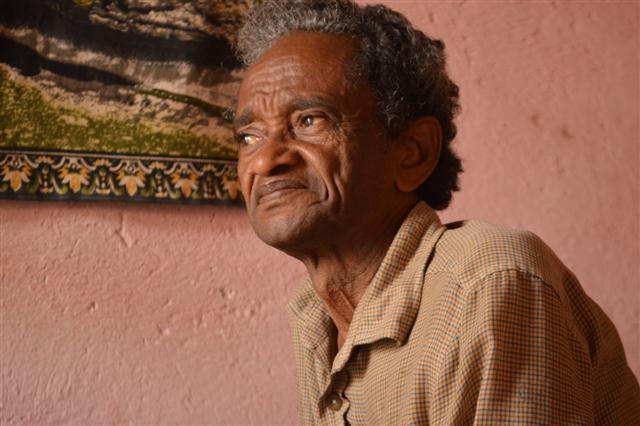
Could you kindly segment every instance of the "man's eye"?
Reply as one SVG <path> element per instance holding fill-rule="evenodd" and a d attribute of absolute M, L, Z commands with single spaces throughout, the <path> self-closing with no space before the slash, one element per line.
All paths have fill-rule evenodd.
<path fill-rule="evenodd" d="M 314 125 L 315 121 L 315 117 L 310 115 L 307 115 L 302 118 L 302 122 L 301 123 L 303 127 L 310 127 Z"/>
<path fill-rule="evenodd" d="M 247 146 L 253 145 L 260 141 L 261 138 L 259 136 L 248 134 L 240 134 L 237 136 L 237 140 L 240 145 Z"/>

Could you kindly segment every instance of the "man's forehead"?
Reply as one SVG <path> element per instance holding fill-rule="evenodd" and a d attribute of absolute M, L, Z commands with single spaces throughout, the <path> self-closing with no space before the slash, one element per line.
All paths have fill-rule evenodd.
<path fill-rule="evenodd" d="M 261 100 L 265 97 L 281 100 L 292 95 L 292 91 L 297 93 L 309 91 L 319 93 L 325 92 L 330 96 L 345 96 L 351 79 L 349 77 L 355 44 L 349 37 L 311 33 L 296 33 L 282 39 L 258 59 L 247 71 L 238 95 L 238 107 L 242 108 L 248 103 Z"/>
<path fill-rule="evenodd" d="M 270 104 L 272 107 L 286 104 L 290 98 L 301 95 L 309 85 L 318 88 L 325 88 L 328 82 L 320 80 L 317 74 L 309 72 L 309 67 L 303 67 L 298 57 L 289 55 L 281 60 L 275 60 L 270 63 L 249 70 L 243 82 L 238 98 L 238 107 L 242 110 L 260 105 Z"/>
<path fill-rule="evenodd" d="M 305 70 L 309 75 L 313 75 L 312 69 L 317 68 L 327 72 L 333 69 L 337 71 L 345 71 L 345 65 L 351 65 L 358 43 L 354 38 L 345 35 L 304 32 L 293 32 L 280 38 L 269 49 L 265 51 L 249 69 L 247 73 L 248 76 L 269 69 L 273 71 L 278 71 L 292 73 L 299 72 L 304 68 L 310 68 Z"/>
<path fill-rule="evenodd" d="M 255 119 L 256 112 L 279 114 L 286 114 L 292 110 L 300 110 L 317 107 L 333 110 L 337 104 L 341 104 L 347 94 L 348 86 L 344 78 L 330 79 L 326 73 L 314 72 L 308 67 L 304 67 L 297 57 L 289 57 L 292 61 L 283 61 L 276 63 L 269 67 L 258 68 L 246 76 L 238 97 L 237 112 L 233 125 L 237 128 L 249 123 Z"/>
<path fill-rule="evenodd" d="M 303 65 L 299 56 L 294 54 L 290 54 L 278 58 L 274 58 L 267 62 L 258 63 L 248 69 L 242 84 L 242 91 L 250 91 L 261 90 L 275 83 L 285 83 L 294 78 L 305 75 Z M 310 79 L 314 76 L 309 75 Z"/>

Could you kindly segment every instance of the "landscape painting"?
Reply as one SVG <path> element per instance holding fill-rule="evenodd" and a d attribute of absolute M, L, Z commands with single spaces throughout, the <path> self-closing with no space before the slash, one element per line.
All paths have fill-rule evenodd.
<path fill-rule="evenodd" d="M 0 198 L 52 200 L 107 200 L 188 203 L 240 203 L 236 167 L 236 151 L 229 112 L 242 75 L 233 47 L 241 18 L 252 0 L 20 0 L 0 3 Z"/>

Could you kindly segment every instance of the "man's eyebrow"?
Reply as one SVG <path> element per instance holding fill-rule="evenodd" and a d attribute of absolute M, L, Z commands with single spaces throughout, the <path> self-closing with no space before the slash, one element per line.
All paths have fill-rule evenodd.
<path fill-rule="evenodd" d="M 303 110 L 317 108 L 329 109 L 331 113 L 335 113 L 336 111 L 335 107 L 332 102 L 326 100 L 322 98 L 316 97 L 307 97 L 305 98 L 294 98 L 289 104 L 289 110 L 292 111 Z"/>
<path fill-rule="evenodd" d="M 239 115 L 235 115 L 233 122 L 234 130 L 239 128 L 247 125 L 254 121 L 254 114 L 252 108 L 247 108 Z"/>

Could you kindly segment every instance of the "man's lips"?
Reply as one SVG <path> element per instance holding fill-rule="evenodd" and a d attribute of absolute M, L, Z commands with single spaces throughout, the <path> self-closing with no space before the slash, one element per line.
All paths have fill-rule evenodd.
<path fill-rule="evenodd" d="M 280 179 L 278 180 L 272 181 L 261 184 L 256 188 L 255 197 L 256 202 L 259 203 L 277 199 L 280 197 L 293 190 L 305 189 L 306 187 L 304 184 L 298 181 L 289 179 Z"/>

